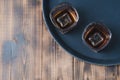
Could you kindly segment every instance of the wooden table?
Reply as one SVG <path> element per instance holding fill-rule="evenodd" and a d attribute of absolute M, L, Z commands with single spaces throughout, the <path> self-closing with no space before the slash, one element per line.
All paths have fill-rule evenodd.
<path fill-rule="evenodd" d="M 120 67 L 118 66 L 105 67 L 101 66 L 93 65 L 86 63 L 85 63 L 74 58 L 62 49 L 51 37 L 45 26 L 42 16 L 42 8 L 41 3 L 42 5 L 42 0 L 0 0 L 0 51 L 0 80 L 120 80 Z"/>

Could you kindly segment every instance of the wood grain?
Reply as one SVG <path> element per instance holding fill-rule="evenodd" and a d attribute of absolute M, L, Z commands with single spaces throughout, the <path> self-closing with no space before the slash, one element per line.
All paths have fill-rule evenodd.
<path fill-rule="evenodd" d="M 53 39 L 50 35 L 45 26 L 42 15 L 42 0 L 0 0 L 0 35 L 1 33 L 0 40 L 0 80 L 120 80 L 120 67 L 118 66 L 114 66 L 106 67 L 89 64 L 82 61 L 80 61 L 74 58 L 62 49 Z"/>

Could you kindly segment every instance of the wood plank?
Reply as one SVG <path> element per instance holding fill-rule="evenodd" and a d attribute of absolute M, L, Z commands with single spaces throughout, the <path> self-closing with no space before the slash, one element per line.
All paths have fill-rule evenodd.
<path fill-rule="evenodd" d="M 42 80 L 72 80 L 73 78 L 72 73 L 73 75 L 72 71 L 73 73 L 73 68 L 72 64 L 73 58 L 69 55 L 62 49 L 61 50 L 61 46 L 60 48 L 56 43 L 50 36 L 47 30 L 46 29 L 45 25 L 43 28 L 43 61 L 42 66 L 43 64 L 42 69 Z"/>
<path fill-rule="evenodd" d="M 120 80 L 120 66 L 118 64 L 117 69 L 116 73 L 117 71 L 117 80 Z"/>
<path fill-rule="evenodd" d="M 110 80 L 105 77 L 106 76 L 105 73 L 105 67 L 101 66 L 94 65 L 84 62 L 80 61 L 76 59 L 74 61 L 74 80 Z"/>
<path fill-rule="evenodd" d="M 42 0 L 36 0 L 31 4 L 34 5 L 36 9 L 35 12 L 36 16 L 35 17 L 35 21 L 34 19 L 35 23 L 35 27 L 36 26 L 34 30 L 34 38 L 33 36 L 34 40 L 33 43 L 34 41 L 34 49 L 36 50 L 35 53 L 35 69 L 34 70 L 35 74 L 35 78 L 33 79 L 38 80 L 42 80 L 42 67 L 43 55 L 42 57 L 43 53 L 43 25 L 42 10 Z"/>
<path fill-rule="evenodd" d="M 105 76 L 106 80 L 117 80 L 118 72 L 117 74 L 118 70 L 117 66 L 108 66 L 110 67 L 105 67 Z"/>
<path fill-rule="evenodd" d="M 0 39 L 1 37 L 0 44 L 1 48 L 0 46 L 1 49 L 0 50 L 1 51 L 0 54 L 0 80 L 10 80 L 11 78 L 11 62 L 12 58 L 11 54 L 12 48 L 10 48 L 14 46 L 12 44 L 11 41 L 8 40 L 12 40 L 12 33 L 13 35 L 12 26 L 12 22 L 13 24 L 12 17 L 12 11 L 11 13 L 12 7 L 12 2 L 8 2 L 11 4 L 8 5 L 8 3 L 6 0 L 2 0 L 0 3 L 0 31 L 1 35 Z"/>
<path fill-rule="evenodd" d="M 83 62 L 79 61 L 76 59 L 75 58 L 74 65 L 74 80 L 119 80 L 120 78 L 120 73 L 119 75 L 120 69 L 119 71 L 119 66 L 111 66 L 107 67 L 95 65 Z"/>
<path fill-rule="evenodd" d="M 4 11 L 3 12 L 3 20 L 2 18 L 3 25 L 2 23 L 4 30 L 5 28 L 5 33 L 3 38 L 5 39 L 3 43 L 3 52 L 1 57 L 2 57 L 3 69 L 1 80 L 33 80 L 34 78 L 34 66 L 35 62 L 34 57 L 35 53 L 34 52 L 36 51 L 35 46 L 36 43 L 35 42 L 34 36 L 36 35 L 34 30 L 36 29 L 35 23 L 36 18 L 35 17 L 36 14 L 35 13 L 36 5 L 33 5 L 34 2 L 29 0 L 9 0 L 11 1 L 6 0 L 1 4 L 5 4 L 2 7 Z M 2 29 L 1 33 L 3 31 Z"/>

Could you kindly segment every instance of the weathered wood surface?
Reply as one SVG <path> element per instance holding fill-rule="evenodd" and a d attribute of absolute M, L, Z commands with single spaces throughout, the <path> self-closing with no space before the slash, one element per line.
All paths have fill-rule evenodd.
<path fill-rule="evenodd" d="M 0 80 L 120 80 L 120 76 L 119 71 L 120 73 L 120 67 L 118 66 L 105 67 L 101 66 L 93 65 L 86 63 L 83 62 L 73 58 L 72 56 L 68 54 L 59 46 L 56 43 L 51 37 L 46 28 L 42 17 L 42 8 L 41 3 L 42 5 L 42 0 L 0 0 Z"/>

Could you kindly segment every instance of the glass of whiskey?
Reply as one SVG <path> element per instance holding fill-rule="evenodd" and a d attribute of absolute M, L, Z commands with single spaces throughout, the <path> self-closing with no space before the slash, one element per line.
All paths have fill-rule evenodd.
<path fill-rule="evenodd" d="M 85 29 L 82 36 L 83 41 L 90 47 L 93 51 L 98 52 L 105 48 L 108 44 L 110 41 L 112 37 L 112 34 L 110 30 L 104 25 L 100 23 L 92 22 L 94 23 L 90 23 Z"/>
<path fill-rule="evenodd" d="M 76 25 L 79 19 L 79 16 L 77 11 L 73 6 L 72 8 L 71 4 L 64 2 L 58 5 L 54 8 L 51 10 L 50 14 L 50 18 L 55 27 L 58 28 L 59 31 L 64 34 L 65 33 L 66 33 L 72 30 Z"/>

